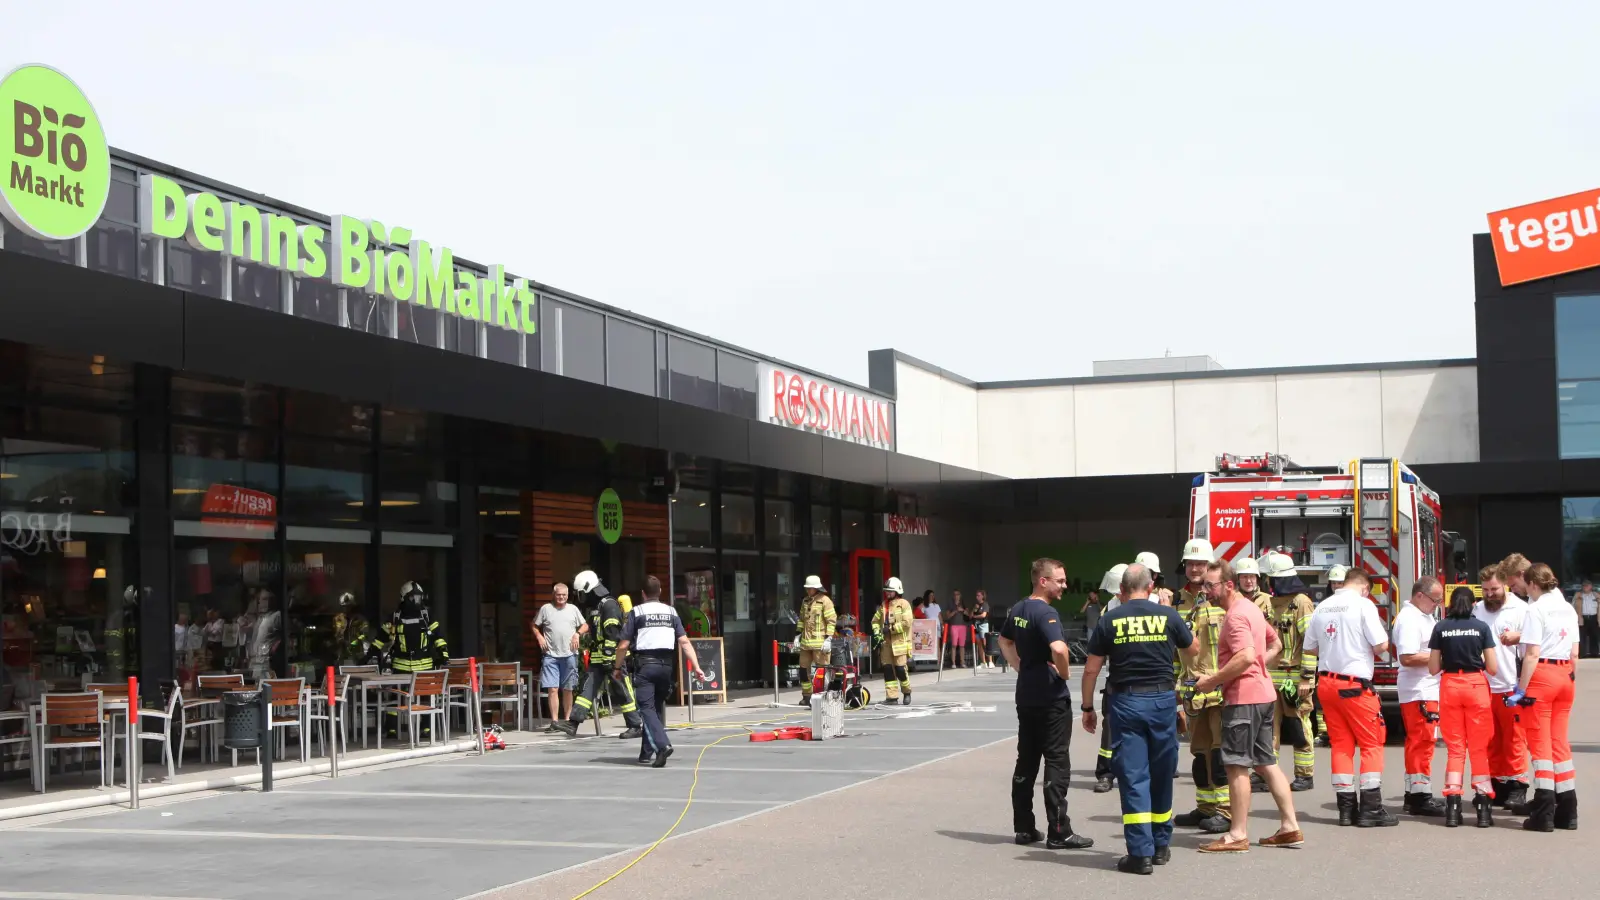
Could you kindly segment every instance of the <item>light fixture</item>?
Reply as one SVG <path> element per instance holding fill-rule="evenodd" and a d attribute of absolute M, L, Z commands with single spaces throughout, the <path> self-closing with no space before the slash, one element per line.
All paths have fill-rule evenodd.
<path fill-rule="evenodd" d="M 99 567 L 94 570 L 92 576 L 93 580 L 105 580 L 107 577 L 107 570 L 103 567 Z"/>
<path fill-rule="evenodd" d="M 421 505 L 419 500 L 384 499 L 379 501 L 379 505 L 383 507 L 407 507 Z M 364 501 L 349 501 L 346 505 L 350 507 L 357 508 L 364 507 L 367 503 Z"/>
<path fill-rule="evenodd" d="M 698 504 L 698 507 L 703 508 L 707 506 L 707 502 L 703 501 Z"/>
<path fill-rule="evenodd" d="M 16 473 L 10 472 L 0 472 L 0 480 L 7 479 L 13 479 L 19 477 Z"/>
<path fill-rule="evenodd" d="M 198 488 L 173 488 L 171 492 L 174 495 L 196 495 L 206 493 L 206 489 Z"/>

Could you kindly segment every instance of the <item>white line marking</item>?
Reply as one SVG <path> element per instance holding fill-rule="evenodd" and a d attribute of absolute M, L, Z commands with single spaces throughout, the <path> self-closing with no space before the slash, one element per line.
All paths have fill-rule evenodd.
<path fill-rule="evenodd" d="M 797 746 L 796 753 L 807 753 L 824 750 L 856 750 L 911 752 L 946 752 L 972 749 L 972 745 L 941 746 L 909 745 L 904 746 L 879 743 L 868 743 L 869 739 L 880 735 L 847 735 L 842 738 L 823 742 L 802 742 L 796 741 L 759 743 L 725 744 L 714 746 L 717 750 L 740 749 L 775 751 Z M 678 743 L 673 747 L 681 753 L 689 747 L 697 748 L 711 746 L 707 744 Z"/>
<path fill-rule="evenodd" d="M 898 774 L 909 772 L 998 744 L 1003 741 L 996 741 L 959 752 L 914 764 L 905 768 L 883 773 L 839 787 L 716 823 L 674 834 L 663 843 L 669 843 L 701 832 L 734 824 L 752 818 L 787 808 L 794 805 L 845 791 Z M 520 887 L 590 865 L 624 857 L 635 853 L 650 844 L 642 844 L 627 850 L 579 863 L 516 882 L 485 890 L 460 898 L 460 900 L 476 900 L 504 890 Z"/>
<path fill-rule="evenodd" d="M 88 893 L 28 892 L 8 891 L 0 890 L 0 900 L 212 900 L 212 898 L 188 897 L 171 897 L 152 895 L 131 895 Z"/>
<path fill-rule="evenodd" d="M 332 790 L 276 789 L 274 795 L 290 794 L 311 796 L 382 798 L 414 798 L 529 801 L 597 802 L 631 804 L 666 803 L 682 804 L 683 797 L 657 797 L 480 793 L 421 792 L 415 791 L 338 791 Z M 768 806 L 784 802 L 778 799 L 762 800 L 745 800 L 696 798 L 696 803 L 735 805 Z"/>
<path fill-rule="evenodd" d="M 647 766 L 607 763 L 573 764 L 505 764 L 464 763 L 452 765 L 452 768 L 463 768 L 519 770 L 644 771 L 665 771 L 691 775 L 694 770 L 693 765 L 668 766 L 665 770 L 654 770 Z M 783 773 L 810 774 L 868 775 L 880 776 L 904 770 L 821 768 L 769 768 L 700 766 L 700 772 L 737 772 L 766 774 Z"/>
<path fill-rule="evenodd" d="M 471 846 L 619 850 L 631 846 L 626 844 L 606 843 L 534 841 L 503 839 L 483 839 L 413 836 L 394 836 L 220 831 L 208 830 L 136 829 L 41 826 L 31 830 L 37 833 L 88 834 L 145 837 L 219 838 L 224 839 L 335 842 L 437 844 Z"/>

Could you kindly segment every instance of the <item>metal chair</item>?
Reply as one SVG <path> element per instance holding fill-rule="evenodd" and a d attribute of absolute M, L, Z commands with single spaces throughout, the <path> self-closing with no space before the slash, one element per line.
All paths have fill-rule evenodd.
<path fill-rule="evenodd" d="M 516 727 L 519 731 L 523 729 L 523 703 L 521 681 L 521 666 L 517 661 L 507 663 L 481 663 L 481 677 L 479 702 L 481 706 L 496 705 L 502 708 L 509 704 L 516 715 Z"/>
<path fill-rule="evenodd" d="M 106 725 L 101 693 L 90 691 L 79 693 L 46 693 L 41 698 L 39 731 L 35 744 L 36 754 L 34 762 L 36 788 L 41 793 L 47 790 L 48 754 L 52 751 L 72 750 L 80 752 L 91 749 L 100 751 L 102 786 L 107 782 L 108 755 L 104 745 Z M 67 730 L 53 737 L 49 731 L 54 727 Z"/>
<path fill-rule="evenodd" d="M 310 723 L 333 721 L 332 752 L 348 752 L 348 737 L 345 714 L 349 706 L 350 687 L 353 680 L 351 674 L 338 674 L 333 689 L 337 702 L 330 706 L 326 687 L 321 685 L 306 688 L 306 720 L 311 729 L 313 739 L 322 746 L 323 752 L 330 752 L 329 740 L 320 729 Z"/>
<path fill-rule="evenodd" d="M 108 704 L 127 704 L 129 696 L 129 684 L 125 681 L 106 683 L 85 683 L 85 689 L 100 694 L 102 698 L 102 710 L 108 726 L 104 742 L 107 749 L 108 766 L 107 771 L 108 785 L 115 782 L 117 760 L 123 755 L 123 741 L 126 737 L 127 731 L 126 709 L 116 710 L 108 708 Z M 122 717 L 120 723 L 118 718 L 119 712 Z"/>
<path fill-rule="evenodd" d="M 393 691 L 402 699 L 395 712 L 405 714 L 411 749 L 416 747 L 417 727 L 420 719 L 430 717 L 435 720 L 430 733 L 430 745 L 437 743 L 446 726 L 445 686 L 448 675 L 447 670 L 431 670 L 413 673 L 409 689 L 400 689 Z"/>
<path fill-rule="evenodd" d="M 303 694 L 305 685 L 304 679 L 290 679 L 262 679 L 261 688 L 270 691 L 270 703 L 272 711 L 269 733 L 282 729 L 285 733 L 279 737 L 280 753 L 287 753 L 287 728 L 298 728 L 301 750 L 301 762 L 308 758 L 308 733 L 306 715 L 306 701 Z M 280 714 L 279 709 L 293 709 L 293 714 Z"/>
<path fill-rule="evenodd" d="M 177 716 L 182 697 L 180 688 L 175 685 L 171 688 L 165 711 L 140 709 L 138 727 L 134 732 L 138 740 L 134 752 L 141 753 L 145 741 L 159 742 L 162 746 L 163 758 L 167 768 L 168 779 L 175 778 L 175 769 L 171 738 L 173 719 Z M 147 731 L 143 726 L 146 719 L 154 719 L 162 723 L 159 731 Z"/>
<path fill-rule="evenodd" d="M 471 659 L 450 659 L 447 664 L 447 677 L 445 689 L 445 704 L 448 711 L 461 710 L 464 730 L 471 731 L 473 719 L 472 711 Z M 447 711 L 447 726 L 450 722 L 450 715 Z"/>

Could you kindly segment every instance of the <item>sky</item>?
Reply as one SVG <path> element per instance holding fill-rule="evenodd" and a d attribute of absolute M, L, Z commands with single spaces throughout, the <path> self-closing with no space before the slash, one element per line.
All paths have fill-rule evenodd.
<path fill-rule="evenodd" d="M 1474 356 L 1471 234 L 1486 231 L 1486 212 L 1600 186 L 1599 3 L 1278 3 L 830 2 L 411 3 L 59 2 L 12 9 L 0 37 L 0 62 L 48 62 L 72 76 L 94 104 L 113 146 L 312 209 L 402 224 L 459 255 L 853 382 L 867 381 L 867 351 L 889 346 L 979 381 L 1089 375 L 1092 360 L 1209 353 L 1228 368 Z"/>

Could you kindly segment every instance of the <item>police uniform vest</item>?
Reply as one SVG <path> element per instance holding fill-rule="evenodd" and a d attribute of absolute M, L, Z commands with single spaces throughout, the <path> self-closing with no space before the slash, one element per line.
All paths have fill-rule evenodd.
<path fill-rule="evenodd" d="M 674 609 L 659 601 L 649 601 L 635 606 L 631 614 L 634 620 L 634 638 L 632 642 L 633 650 L 641 655 L 670 658 L 677 642 L 677 625 L 679 618 Z"/>
<path fill-rule="evenodd" d="M 1223 704 L 1223 693 L 1220 687 L 1210 692 L 1197 692 L 1191 687 L 1184 687 L 1182 682 L 1191 682 L 1216 672 L 1219 667 L 1218 656 L 1225 611 L 1207 601 L 1202 590 L 1192 591 L 1186 586 L 1181 589 L 1176 608 L 1200 648 L 1199 655 L 1192 657 L 1179 655 L 1174 669 L 1180 676 L 1180 693 L 1190 710 L 1199 710 Z"/>

